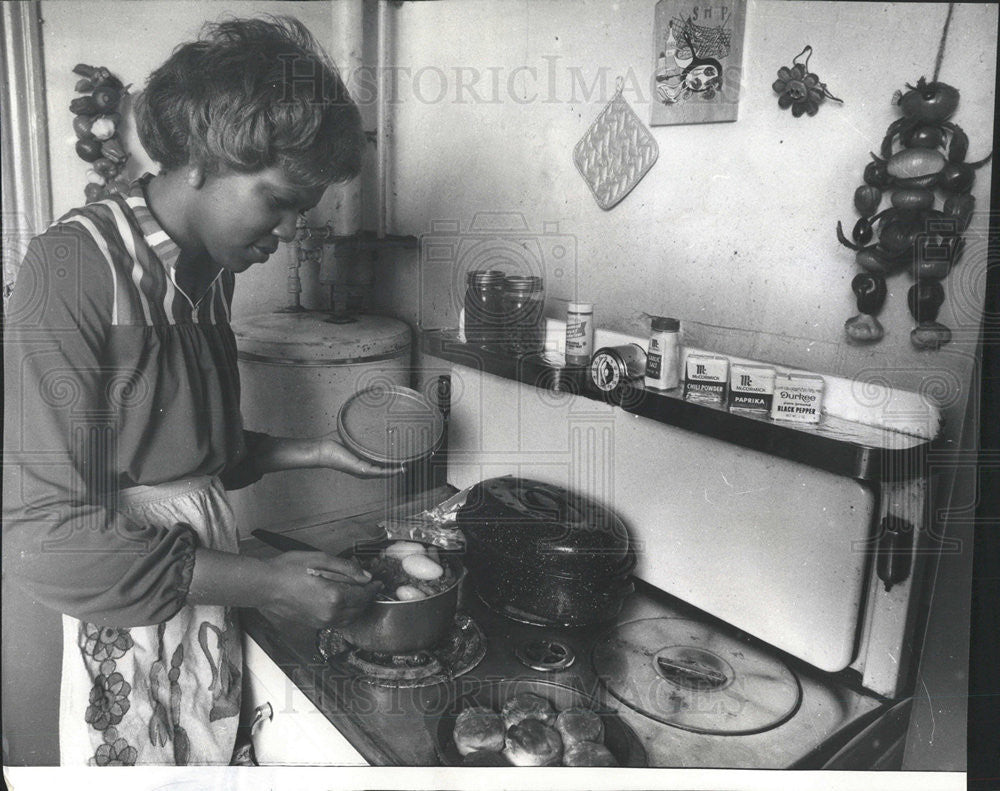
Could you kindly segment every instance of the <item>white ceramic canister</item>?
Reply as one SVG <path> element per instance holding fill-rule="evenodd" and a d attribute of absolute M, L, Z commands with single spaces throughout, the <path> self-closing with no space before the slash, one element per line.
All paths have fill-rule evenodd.
<path fill-rule="evenodd" d="M 327 315 L 319 312 L 273 313 L 250 317 L 232 323 L 237 343 L 241 388 L 241 407 L 245 428 L 274 435 L 304 438 L 337 437 L 337 414 L 343 404 L 357 392 L 378 385 L 410 386 L 411 366 L 411 331 L 405 323 L 389 317 L 360 315 L 355 323 L 337 324 L 327 321 Z M 380 478 L 360 479 L 346 473 L 325 469 L 299 469 L 266 474 L 258 483 L 228 493 L 243 535 L 259 527 L 279 532 L 318 515 L 371 504 L 386 499 L 387 486 L 396 484 Z"/>

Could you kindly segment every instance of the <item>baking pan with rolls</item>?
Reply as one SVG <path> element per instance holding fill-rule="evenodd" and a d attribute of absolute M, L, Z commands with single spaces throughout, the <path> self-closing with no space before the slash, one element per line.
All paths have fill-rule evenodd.
<path fill-rule="evenodd" d="M 437 752 L 443 764 L 451 766 L 614 766 L 635 767 L 647 765 L 645 753 L 635 734 L 616 714 L 575 689 L 551 682 L 526 679 L 513 679 L 484 684 L 478 691 L 458 695 L 432 727 Z"/>

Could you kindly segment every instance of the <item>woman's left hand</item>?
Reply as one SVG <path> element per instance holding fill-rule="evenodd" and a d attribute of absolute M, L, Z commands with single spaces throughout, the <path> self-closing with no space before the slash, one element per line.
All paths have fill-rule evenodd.
<path fill-rule="evenodd" d="M 255 461 L 258 469 L 263 473 L 285 470 L 311 468 L 324 468 L 342 471 L 359 478 L 391 477 L 404 471 L 401 465 L 380 465 L 360 458 L 333 437 L 338 436 L 335 432 L 318 438 L 294 438 L 267 436 L 255 448 Z"/>
<path fill-rule="evenodd" d="M 318 466 L 341 471 L 360 478 L 390 477 L 403 472 L 403 467 L 398 465 L 389 466 L 372 463 L 357 456 L 339 442 L 329 437 L 325 437 L 319 440 L 318 454 L 319 458 Z"/>

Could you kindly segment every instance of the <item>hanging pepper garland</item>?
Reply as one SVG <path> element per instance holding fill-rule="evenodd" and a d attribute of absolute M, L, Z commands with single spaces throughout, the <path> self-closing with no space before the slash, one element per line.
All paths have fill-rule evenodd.
<path fill-rule="evenodd" d="M 877 343 L 885 334 L 876 316 L 884 304 L 887 290 L 884 278 L 908 269 L 915 282 L 907 294 L 908 309 L 918 325 L 911 331 L 911 343 L 918 349 L 937 349 L 951 340 L 951 330 L 936 320 L 945 295 L 942 282 L 964 252 L 963 234 L 970 222 L 976 201 L 970 193 L 975 180 L 975 171 L 989 161 L 993 153 L 974 163 L 965 162 L 970 140 L 960 126 L 949 121 L 959 105 L 959 90 L 937 80 L 952 12 L 950 3 L 931 82 L 921 77 L 914 86 L 907 84 L 907 92 L 896 91 L 892 99 L 904 115 L 889 126 L 879 152 L 864 169 L 863 183 L 854 193 L 854 205 L 860 216 L 848 240 L 839 221 L 836 228 L 839 242 L 856 252 L 855 261 L 863 271 L 851 281 L 859 314 L 845 321 L 845 332 L 849 343 Z M 879 210 L 885 192 L 891 190 L 890 207 Z M 935 208 L 938 190 L 942 197 L 941 208 Z"/>
<path fill-rule="evenodd" d="M 77 155 L 92 166 L 87 172 L 87 184 L 84 190 L 87 203 L 104 199 L 113 193 L 127 194 L 129 182 L 121 176 L 129 156 L 118 134 L 121 121 L 119 110 L 121 101 L 128 94 L 128 87 L 105 67 L 94 67 L 80 63 L 72 71 L 80 77 L 74 89 L 82 95 L 72 100 L 69 110 L 74 114 L 73 127 L 78 139 L 75 148 Z"/>

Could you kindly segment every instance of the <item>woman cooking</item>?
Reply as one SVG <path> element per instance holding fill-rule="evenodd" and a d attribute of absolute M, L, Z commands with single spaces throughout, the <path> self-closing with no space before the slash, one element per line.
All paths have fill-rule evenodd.
<path fill-rule="evenodd" d="M 252 607 L 318 627 L 355 619 L 380 588 L 360 567 L 323 553 L 291 552 L 266 561 L 236 555 L 238 533 L 224 489 L 248 485 L 267 472 L 302 467 L 324 467 L 367 478 L 399 472 L 364 462 L 332 439 L 294 440 L 247 432 L 242 427 L 235 342 L 228 321 L 236 274 L 263 260 L 295 235 L 298 215 L 316 205 L 328 185 L 353 178 L 359 172 L 364 141 L 359 114 L 339 76 L 302 25 L 291 19 L 253 19 L 211 24 L 199 40 L 180 46 L 151 77 L 135 108 L 139 138 L 162 172 L 135 181 L 130 191 L 70 212 L 30 244 L 8 309 L 5 344 L 4 573 L 42 603 L 63 613 L 63 657 L 60 696 L 61 764 L 227 764 L 233 752 L 240 704 L 242 661 L 235 607 Z"/>

